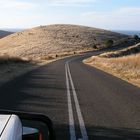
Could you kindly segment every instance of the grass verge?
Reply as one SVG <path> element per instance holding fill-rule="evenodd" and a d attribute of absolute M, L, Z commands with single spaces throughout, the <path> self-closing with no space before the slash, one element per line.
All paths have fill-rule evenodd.
<path fill-rule="evenodd" d="M 118 77 L 135 85 L 139 87 L 140 87 L 140 53 L 136 54 L 134 54 L 126 56 L 118 57 L 101 57 L 104 55 L 98 56 L 92 56 L 92 57 L 87 59 L 83 61 L 84 63 L 95 67 L 106 72 Z"/>
<path fill-rule="evenodd" d="M 13 56 L 5 55 L 1 55 L 0 58 L 0 85 L 1 86 L 5 83 L 12 80 L 17 77 L 28 72 L 41 66 L 50 62 L 52 61 L 44 61 L 46 62 L 38 61 L 34 61 L 30 59 L 17 57 Z"/>
<path fill-rule="evenodd" d="M 58 54 L 51 54 L 47 56 L 40 57 L 39 59 L 33 60 L 29 58 L 24 58 L 13 56 L 5 55 L 1 55 L 0 58 L 0 86 L 1 86 L 5 83 L 12 80 L 17 77 L 26 73 L 34 69 L 36 69 L 40 67 L 41 66 L 45 65 L 54 61 L 68 57 L 75 55 L 79 55 L 83 53 L 83 51 L 77 51 L 75 52 L 70 52 Z"/>

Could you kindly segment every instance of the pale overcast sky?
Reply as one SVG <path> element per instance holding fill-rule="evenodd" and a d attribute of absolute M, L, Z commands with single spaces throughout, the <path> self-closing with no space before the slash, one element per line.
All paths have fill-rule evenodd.
<path fill-rule="evenodd" d="M 1 19 L 0 24 L 0 28 L 28 28 L 37 26 L 41 25 L 56 24 L 78 24 L 82 25 L 95 27 L 114 30 L 140 30 L 140 0 L 0 0 L 0 17 Z"/>

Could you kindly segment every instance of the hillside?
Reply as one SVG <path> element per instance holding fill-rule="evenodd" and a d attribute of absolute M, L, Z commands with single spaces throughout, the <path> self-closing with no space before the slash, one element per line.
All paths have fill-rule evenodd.
<path fill-rule="evenodd" d="M 11 32 L 0 30 L 0 39 L 9 35 L 13 33 L 14 32 Z"/>
<path fill-rule="evenodd" d="M 55 55 L 77 51 L 85 51 L 90 50 L 94 48 L 101 48 L 105 47 L 104 44 L 105 40 L 110 39 L 114 40 L 114 42 L 118 42 L 118 41 L 123 39 L 128 38 L 128 36 L 121 34 L 104 30 L 95 28 L 81 26 L 73 25 L 50 25 L 48 26 L 41 26 L 13 34 L 0 40 L 0 52 L 4 54 L 8 54 L 8 55 L 24 57 L 37 58 L 42 58 L 48 55 L 55 54 Z"/>
<path fill-rule="evenodd" d="M 112 74 L 129 82 L 140 87 L 140 43 L 137 44 L 129 47 L 118 51 L 114 51 L 106 53 L 101 54 L 97 56 L 94 56 L 85 60 L 84 59 L 84 63 L 95 67 Z"/>
<path fill-rule="evenodd" d="M 101 57 L 114 58 L 112 57 L 116 58 L 114 57 L 128 56 L 128 55 L 140 53 L 140 43 L 135 44 L 137 45 L 130 46 L 128 47 L 117 51 L 113 51 L 101 54 L 100 57 Z"/>

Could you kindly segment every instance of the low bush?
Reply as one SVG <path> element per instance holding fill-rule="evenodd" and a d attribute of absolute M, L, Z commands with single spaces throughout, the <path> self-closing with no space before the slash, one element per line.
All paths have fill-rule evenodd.
<path fill-rule="evenodd" d="M 110 39 L 105 41 L 105 46 L 108 47 L 112 47 L 114 42 L 112 42 L 114 41 Z"/>
<path fill-rule="evenodd" d="M 0 64 L 4 64 L 13 63 L 25 63 L 29 62 L 29 60 L 25 60 L 19 57 L 15 57 L 7 55 L 4 55 L 0 56 Z"/>

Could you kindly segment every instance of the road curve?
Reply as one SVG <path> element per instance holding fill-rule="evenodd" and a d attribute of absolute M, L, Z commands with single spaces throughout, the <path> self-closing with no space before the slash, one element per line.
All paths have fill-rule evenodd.
<path fill-rule="evenodd" d="M 49 64 L 32 71 L 24 75 L 19 77 L 12 81 L 7 83 L 0 88 L 0 109 L 9 109 L 20 110 L 30 112 L 35 112 L 42 113 L 46 115 L 51 118 L 54 124 L 57 140 L 115 140 L 140 139 L 140 88 L 134 86 L 122 80 L 104 72 L 92 67 L 86 65 L 82 63 L 82 60 L 92 55 L 95 55 L 101 52 L 93 52 L 91 53 L 86 53 L 79 56 L 75 56 L 63 59 Z"/>

